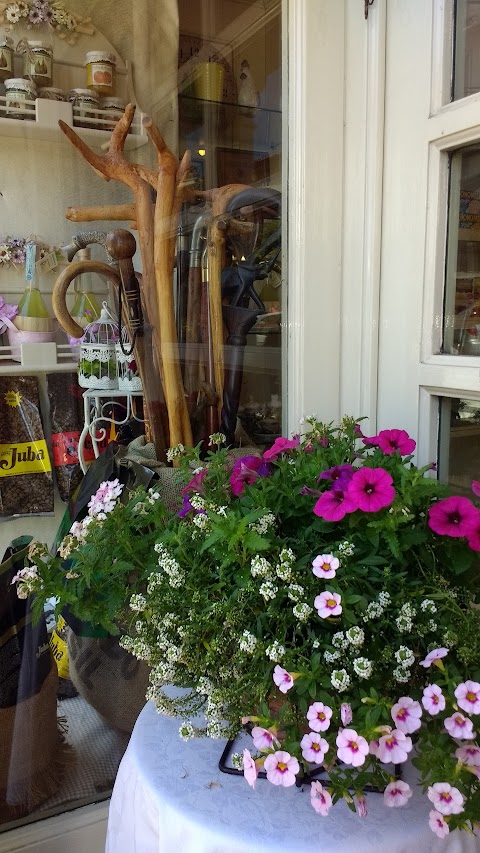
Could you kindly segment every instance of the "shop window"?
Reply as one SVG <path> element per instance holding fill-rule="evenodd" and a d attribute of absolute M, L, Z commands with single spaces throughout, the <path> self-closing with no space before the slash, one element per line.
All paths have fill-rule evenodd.
<path fill-rule="evenodd" d="M 285 248 L 282 244 L 282 52 L 280 0 L 83 0 L 3 3 L 0 19 L 0 345 L 0 648 L 0 830 L 107 797 L 148 686 L 148 667 L 120 647 L 117 639 L 80 620 L 69 610 L 56 615 L 53 596 L 32 622 L 31 598 L 17 598 L 12 578 L 30 565 L 31 543 L 40 542 L 53 554 L 74 521 L 82 519 L 96 485 L 112 476 L 113 454 L 135 442 L 130 471 L 157 471 L 171 445 L 193 443 L 208 447 L 210 432 L 224 432 L 228 445 L 260 455 L 282 432 L 285 392 L 282 374 L 286 301 Z M 127 120 L 132 119 L 115 163 L 107 153 L 111 138 Z M 176 188 L 157 174 L 167 164 Z M 127 237 L 110 236 L 118 228 L 129 230 L 137 245 Z M 125 254 L 143 277 L 139 285 Z"/>
<path fill-rule="evenodd" d="M 439 462 L 439 478 L 450 485 L 456 493 L 462 494 L 468 497 L 472 498 L 471 484 L 480 469 L 480 400 L 469 399 L 465 397 L 457 398 L 440 398 Z"/>
<path fill-rule="evenodd" d="M 480 91 L 480 12 L 477 0 L 455 0 L 454 9 L 454 72 L 452 84 L 452 96 L 454 100 L 466 97 Z"/>

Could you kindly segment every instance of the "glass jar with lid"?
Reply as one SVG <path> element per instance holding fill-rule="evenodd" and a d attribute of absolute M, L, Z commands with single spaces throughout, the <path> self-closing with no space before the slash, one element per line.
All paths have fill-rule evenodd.
<path fill-rule="evenodd" d="M 89 89 L 75 88 L 70 91 L 67 95 L 67 100 L 71 103 L 74 109 L 73 118 L 74 125 L 97 129 L 98 125 L 91 120 L 98 118 L 99 102 L 99 98 L 97 94 Z"/>
<path fill-rule="evenodd" d="M 51 46 L 40 41 L 29 41 L 25 42 L 24 53 L 24 67 L 23 74 L 24 78 L 31 79 L 37 86 L 46 87 L 51 86 L 52 80 L 53 50 Z"/>
<path fill-rule="evenodd" d="M 14 40 L 6 35 L 0 33 L 0 82 L 2 82 L 13 76 Z"/>
<path fill-rule="evenodd" d="M 116 64 L 116 55 L 102 51 L 91 51 L 86 54 L 85 64 L 87 75 L 87 87 L 101 95 L 112 95 L 114 91 Z"/>
<path fill-rule="evenodd" d="M 28 80 L 21 78 L 10 78 L 4 82 L 6 92 L 5 96 L 6 106 L 6 116 L 13 118 L 24 120 L 35 120 L 36 116 L 35 109 L 25 102 L 35 100 L 37 96 L 36 88 L 34 84 Z"/>
<path fill-rule="evenodd" d="M 46 99 L 56 101 L 65 101 L 65 93 L 60 89 L 52 87 L 44 87 L 39 89 L 38 93 L 38 97 L 42 99 Z"/>
<path fill-rule="evenodd" d="M 109 96 L 100 99 L 100 108 L 104 113 L 103 118 L 108 121 L 107 129 L 114 127 L 116 123 L 121 118 L 125 111 L 126 105 L 125 101 L 121 98 Z"/>

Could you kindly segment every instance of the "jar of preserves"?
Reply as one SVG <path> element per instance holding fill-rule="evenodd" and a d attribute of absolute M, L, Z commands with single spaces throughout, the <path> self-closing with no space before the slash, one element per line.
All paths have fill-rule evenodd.
<path fill-rule="evenodd" d="M 116 123 L 121 118 L 125 111 L 126 105 L 122 98 L 112 97 L 100 98 L 100 108 L 104 113 L 103 118 L 108 121 L 107 129 L 114 127 Z"/>
<path fill-rule="evenodd" d="M 4 82 L 6 93 L 5 97 L 6 105 L 6 115 L 11 118 L 33 120 L 35 120 L 36 116 L 35 109 L 29 109 L 25 101 L 32 101 L 36 99 L 37 94 L 35 85 L 28 80 L 21 78 L 10 78 Z"/>
<path fill-rule="evenodd" d="M 114 91 L 116 64 L 116 58 L 114 54 L 102 51 L 91 51 L 86 54 L 86 59 L 85 63 L 87 74 L 87 87 L 99 94 L 106 95 L 112 95 Z"/>
<path fill-rule="evenodd" d="M 73 118 L 73 123 L 78 126 L 97 129 L 98 125 L 93 120 L 98 118 L 99 103 L 99 99 L 97 94 L 89 89 L 76 88 L 71 90 L 67 95 L 67 100 L 71 103 L 74 109 Z"/>
<path fill-rule="evenodd" d="M 8 36 L 0 34 L 0 82 L 2 82 L 13 76 L 14 40 Z"/>
<path fill-rule="evenodd" d="M 60 89 L 52 87 L 39 88 L 38 95 L 39 98 L 51 100 L 56 101 L 65 101 L 65 93 Z"/>
<path fill-rule="evenodd" d="M 32 80 L 37 86 L 46 87 L 51 86 L 52 80 L 53 50 L 51 46 L 39 41 L 29 41 L 26 42 L 24 56 L 24 69 L 23 74 L 24 78 Z"/>

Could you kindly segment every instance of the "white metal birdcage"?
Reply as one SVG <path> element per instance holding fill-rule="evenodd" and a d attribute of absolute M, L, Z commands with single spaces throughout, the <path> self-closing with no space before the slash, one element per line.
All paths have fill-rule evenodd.
<path fill-rule="evenodd" d="M 132 391 L 142 391 L 142 382 L 139 375 L 131 341 L 127 329 L 123 327 L 121 333 L 121 343 L 117 341 L 116 349 L 118 388 L 121 390 Z"/>
<path fill-rule="evenodd" d="M 100 316 L 97 320 L 87 325 L 81 345 L 79 369 L 79 385 L 84 388 L 103 390 L 115 389 L 118 387 L 116 353 L 116 345 L 119 339 L 119 331 L 117 323 L 110 313 L 106 302 L 104 301 Z"/>

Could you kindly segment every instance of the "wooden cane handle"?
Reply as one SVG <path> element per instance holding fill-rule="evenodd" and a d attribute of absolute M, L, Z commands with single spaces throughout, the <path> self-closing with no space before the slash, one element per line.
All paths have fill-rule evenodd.
<path fill-rule="evenodd" d="M 54 285 L 52 296 L 52 304 L 54 313 L 63 329 L 70 335 L 75 338 L 81 338 L 84 333 L 84 329 L 75 322 L 69 313 L 66 304 L 66 293 L 71 282 L 80 275 L 84 273 L 97 273 L 108 279 L 116 285 L 120 287 L 120 277 L 118 273 L 105 263 L 98 261 L 79 261 L 81 262 L 71 263 L 59 276 Z"/>

